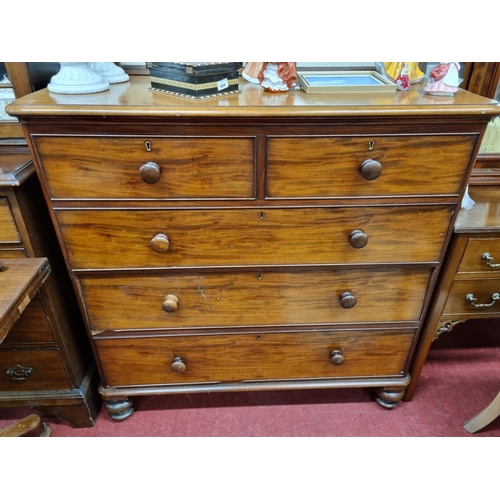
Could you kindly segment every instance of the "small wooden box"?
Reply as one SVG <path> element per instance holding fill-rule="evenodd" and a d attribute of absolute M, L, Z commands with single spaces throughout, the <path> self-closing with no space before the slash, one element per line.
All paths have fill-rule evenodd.
<path fill-rule="evenodd" d="M 242 66 L 242 62 L 153 62 L 147 64 L 150 70 L 151 84 L 151 89 L 191 98 L 204 98 L 231 93 L 239 91 L 238 72 Z"/>

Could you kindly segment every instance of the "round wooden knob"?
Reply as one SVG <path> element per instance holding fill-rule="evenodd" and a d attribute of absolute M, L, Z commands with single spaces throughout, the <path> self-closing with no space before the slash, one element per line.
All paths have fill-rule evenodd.
<path fill-rule="evenodd" d="M 171 365 L 171 370 L 175 373 L 181 373 L 185 371 L 186 367 L 184 360 L 180 357 L 175 357 L 172 362 Z"/>
<path fill-rule="evenodd" d="M 147 182 L 145 183 L 151 184 L 156 183 L 160 178 L 161 172 L 160 168 L 156 163 L 152 162 L 148 162 L 144 164 L 139 168 L 139 175 L 142 181 Z"/>
<path fill-rule="evenodd" d="M 151 239 L 150 246 L 154 251 L 159 253 L 163 253 L 167 252 L 170 243 L 168 237 L 164 234 L 157 234 Z"/>
<path fill-rule="evenodd" d="M 330 359 L 332 364 L 335 365 L 340 365 L 344 363 L 345 359 L 341 351 L 342 350 L 333 350 L 330 354 Z"/>
<path fill-rule="evenodd" d="M 341 307 L 346 308 L 346 309 L 351 308 L 355 306 L 357 301 L 355 296 L 350 292 L 345 292 L 341 294 L 339 298 Z"/>
<path fill-rule="evenodd" d="M 361 175 L 367 180 L 371 180 L 375 179 L 381 175 L 382 171 L 382 164 L 375 160 L 371 159 L 367 159 L 362 163 L 361 168 Z"/>
<path fill-rule="evenodd" d="M 362 248 L 366 245 L 368 241 L 368 237 L 363 231 L 359 230 L 356 230 L 352 231 L 349 237 L 349 241 L 352 247 L 355 248 Z"/>
<path fill-rule="evenodd" d="M 164 299 L 162 305 L 163 310 L 166 312 L 173 312 L 177 310 L 179 301 L 177 297 L 178 296 L 176 296 L 172 294 L 168 294 Z"/>

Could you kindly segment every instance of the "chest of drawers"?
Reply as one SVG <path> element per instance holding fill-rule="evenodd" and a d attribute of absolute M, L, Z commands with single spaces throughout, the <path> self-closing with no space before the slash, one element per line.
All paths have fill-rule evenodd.
<path fill-rule="evenodd" d="M 308 95 L 297 89 L 281 95 L 265 94 L 257 86 L 243 84 L 240 94 L 195 101 L 149 91 L 147 78 L 137 77 L 102 94 L 69 97 L 41 91 L 10 104 L 9 112 L 19 117 L 24 125 L 97 360 L 101 378 L 100 392 L 111 415 L 119 421 L 133 412 L 133 396 L 182 392 L 229 391 L 293 388 L 376 387 L 379 404 L 393 408 L 401 399 L 410 381 L 409 369 L 457 212 L 484 128 L 497 109 L 494 102 L 462 91 L 451 101 L 425 96 L 420 89 L 384 97 Z"/>
<path fill-rule="evenodd" d="M 85 332 L 85 328 L 43 196 L 29 152 L 26 145 L 0 146 L 0 261 L 5 259 L 48 258 L 52 271 L 40 289 L 27 306 L 22 304 L 23 312 L 0 345 L 0 406 L 29 406 L 66 420 L 76 427 L 90 427 L 95 423 L 101 404 L 97 391 L 98 378 Z"/>

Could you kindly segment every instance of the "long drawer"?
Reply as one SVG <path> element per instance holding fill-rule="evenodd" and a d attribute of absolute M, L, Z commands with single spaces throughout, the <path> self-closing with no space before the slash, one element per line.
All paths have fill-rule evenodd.
<path fill-rule="evenodd" d="M 333 323 L 419 321 L 432 269 L 382 268 L 373 270 L 360 269 L 352 270 L 297 270 L 213 273 L 157 274 L 152 276 L 128 275 L 81 277 L 80 283 L 91 328 L 95 334 L 106 330 L 208 328 L 278 325 L 328 324 Z"/>
<path fill-rule="evenodd" d="M 495 279 L 491 278 L 478 280 L 471 276 L 471 280 L 465 279 L 455 279 L 449 294 L 445 307 L 443 311 L 443 315 L 450 315 L 459 316 L 465 314 L 469 316 L 473 315 L 482 316 L 490 316 L 493 314 L 500 313 L 500 278 Z M 499 298 L 494 298 L 496 293 Z"/>
<path fill-rule="evenodd" d="M 448 206 L 394 207 L 320 208 L 194 210 L 57 210 L 56 214 L 70 259 L 73 268 L 129 268 L 184 267 L 228 265 L 276 265 L 299 264 L 436 262 L 439 258 L 453 208 Z"/>
<path fill-rule="evenodd" d="M 461 188 L 464 174 L 472 153 L 476 136 L 403 136 L 347 137 L 292 137 L 286 138 L 274 137 L 268 139 L 267 180 L 267 197 L 272 198 L 307 197 L 349 197 L 397 195 L 421 195 L 458 194 Z M 367 159 L 378 163 L 366 164 Z"/>
<path fill-rule="evenodd" d="M 346 377 L 400 376 L 404 370 L 415 331 L 409 330 L 357 330 L 317 332 L 227 335 L 211 336 L 150 337 L 119 339 L 96 339 L 95 343 L 106 377 L 106 384 L 113 386 L 164 384 L 177 384 L 201 382 L 228 382 L 267 379 L 296 379 Z"/>
<path fill-rule="evenodd" d="M 187 137 L 182 138 L 92 137 L 71 136 L 43 137 L 35 136 L 34 140 L 41 165 L 44 171 L 52 198 L 134 198 L 139 199 L 156 198 L 251 198 L 255 196 L 254 168 L 255 164 L 254 137 L 239 138 Z"/>

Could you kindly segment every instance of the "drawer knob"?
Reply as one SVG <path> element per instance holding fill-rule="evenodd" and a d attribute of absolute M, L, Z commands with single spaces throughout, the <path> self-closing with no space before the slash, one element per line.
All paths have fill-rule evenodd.
<path fill-rule="evenodd" d="M 152 162 L 148 162 L 144 164 L 139 168 L 139 175 L 141 180 L 149 184 L 153 184 L 157 182 L 160 178 L 161 172 L 160 167 L 156 163 Z"/>
<path fill-rule="evenodd" d="M 163 253 L 167 252 L 170 243 L 168 237 L 164 234 L 160 233 L 156 235 L 151 239 L 150 246 L 155 252 L 159 253 Z"/>
<path fill-rule="evenodd" d="M 496 301 L 500 300 L 500 294 L 498 293 L 493 293 L 491 297 L 492 302 L 491 302 L 487 304 L 478 304 L 476 299 L 473 294 L 467 294 L 465 298 L 465 299 L 471 303 L 471 305 L 477 308 L 485 308 L 493 306 L 496 302 Z"/>
<path fill-rule="evenodd" d="M 180 357 L 178 356 L 173 359 L 173 360 L 171 364 L 171 370 L 175 373 L 181 373 L 185 371 L 186 367 L 184 360 Z"/>
<path fill-rule="evenodd" d="M 172 295 L 174 294 L 169 294 L 164 298 L 163 302 L 162 307 L 165 312 L 173 312 L 177 310 L 179 301 L 177 297 L 178 296 Z"/>
<path fill-rule="evenodd" d="M 330 354 L 330 359 L 332 364 L 335 365 L 340 365 L 344 363 L 345 359 L 342 353 L 342 351 L 337 349 L 338 350 L 333 350 Z"/>
<path fill-rule="evenodd" d="M 352 231 L 349 237 L 349 241 L 352 247 L 355 248 L 362 248 L 366 245 L 368 241 L 368 237 L 363 231 L 359 230 L 356 230 Z"/>
<path fill-rule="evenodd" d="M 341 294 L 339 298 L 341 307 L 346 308 L 346 309 L 351 308 L 355 306 L 357 301 L 356 297 L 350 292 L 345 292 Z"/>
<path fill-rule="evenodd" d="M 379 177 L 382 172 L 382 164 L 376 160 L 370 159 L 366 159 L 361 166 L 361 175 L 367 180 L 373 180 Z"/>
<path fill-rule="evenodd" d="M 482 255 L 482 259 L 487 261 L 486 262 L 486 263 L 489 267 L 496 268 L 500 267 L 500 264 L 492 264 L 492 261 L 495 259 L 487 252 Z"/>

